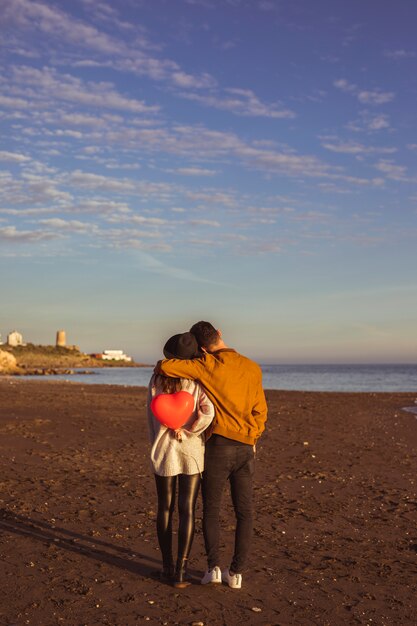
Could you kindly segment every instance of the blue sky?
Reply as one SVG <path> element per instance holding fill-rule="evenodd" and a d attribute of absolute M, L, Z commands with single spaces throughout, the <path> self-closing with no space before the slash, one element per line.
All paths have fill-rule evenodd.
<path fill-rule="evenodd" d="M 65 327 L 69 341 L 88 351 L 120 347 L 147 363 L 159 358 L 166 337 L 206 318 L 222 329 L 226 342 L 261 362 L 416 362 L 417 356 L 416 324 L 417 212 L 417 48 L 415 36 L 417 4 L 412 0 L 397 3 L 374 0 L 180 0 L 60 1 L 0 0 L 2 58 L 0 73 L 0 274 L 2 287 L 0 325 L 2 337 L 16 327 L 33 343 L 53 343 L 56 330 Z"/>

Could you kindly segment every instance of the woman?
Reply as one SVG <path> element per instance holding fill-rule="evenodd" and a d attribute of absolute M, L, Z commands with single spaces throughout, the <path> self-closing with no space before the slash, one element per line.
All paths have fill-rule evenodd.
<path fill-rule="evenodd" d="M 165 581 L 172 581 L 175 587 L 182 588 L 189 584 L 186 579 L 187 562 L 193 541 L 195 522 L 195 508 L 202 472 L 204 468 L 204 445 L 203 432 L 210 424 L 214 417 L 214 407 L 202 388 L 198 383 L 187 379 L 169 378 L 162 375 L 153 375 L 150 381 L 148 391 L 148 417 L 151 446 L 151 461 L 155 477 L 158 501 L 157 524 L 157 536 L 162 555 L 163 567 L 160 578 Z M 171 394 L 179 391 L 186 391 L 193 396 L 194 404 L 193 413 L 180 429 L 174 430 L 160 423 L 151 410 L 151 401 L 160 394 Z M 199 356 L 198 345 L 194 336 L 189 332 L 173 336 L 166 343 L 163 350 L 165 358 L 190 359 Z M 172 526 L 177 486 L 178 488 L 178 508 L 179 520 L 177 562 L 174 569 L 172 549 Z"/>

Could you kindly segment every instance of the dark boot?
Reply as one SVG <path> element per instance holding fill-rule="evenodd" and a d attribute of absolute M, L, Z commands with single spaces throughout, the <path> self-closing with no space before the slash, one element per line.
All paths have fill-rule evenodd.
<path fill-rule="evenodd" d="M 162 582 L 171 583 L 173 582 L 174 578 L 175 568 L 173 562 L 168 564 L 164 564 L 162 569 L 159 574 L 159 577 Z"/>
<path fill-rule="evenodd" d="M 191 583 L 188 578 L 187 573 L 187 559 L 178 559 L 176 565 L 173 586 L 176 588 L 184 588 L 190 585 Z"/>

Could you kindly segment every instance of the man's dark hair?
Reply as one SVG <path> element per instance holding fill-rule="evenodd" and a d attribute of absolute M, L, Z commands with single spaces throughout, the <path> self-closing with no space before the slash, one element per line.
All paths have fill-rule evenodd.
<path fill-rule="evenodd" d="M 211 323 L 204 321 L 199 321 L 193 325 L 190 329 L 190 331 L 196 338 L 200 348 L 203 347 L 209 349 L 218 342 L 219 338 L 219 334 L 218 332 Z"/>

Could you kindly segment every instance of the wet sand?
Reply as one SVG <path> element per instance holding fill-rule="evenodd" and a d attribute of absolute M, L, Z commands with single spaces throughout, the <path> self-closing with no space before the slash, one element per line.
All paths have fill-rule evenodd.
<path fill-rule="evenodd" d="M 400 409 L 414 404 L 415 394 L 371 394 L 268 391 L 269 417 L 267 431 L 259 443 L 255 487 L 255 533 L 249 571 L 243 577 L 243 589 L 237 592 L 225 586 L 203 587 L 198 582 L 205 565 L 199 500 L 197 528 L 189 569 L 196 583 L 182 591 L 156 581 L 159 558 L 154 528 L 156 504 L 153 479 L 149 465 L 144 389 L 0 378 L 0 625 L 73 626 L 204 623 L 209 626 L 242 624 L 293 626 L 408 625 L 417 624 L 416 589 L 417 514 L 415 501 L 417 417 Z M 225 567 L 230 561 L 233 538 L 233 515 L 227 495 L 222 522 Z"/>

